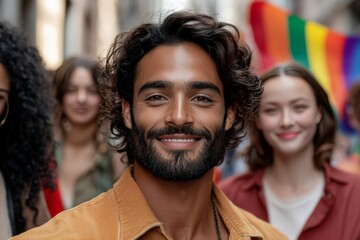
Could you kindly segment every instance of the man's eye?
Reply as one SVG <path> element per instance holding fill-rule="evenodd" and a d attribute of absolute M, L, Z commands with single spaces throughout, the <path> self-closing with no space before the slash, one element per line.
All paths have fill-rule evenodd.
<path fill-rule="evenodd" d="M 196 97 L 192 100 L 199 102 L 213 102 L 210 98 L 203 96 L 198 96 Z"/>
<path fill-rule="evenodd" d="M 155 96 L 151 96 L 146 99 L 149 101 L 163 101 L 167 99 L 163 96 L 159 95 L 153 95 Z"/>

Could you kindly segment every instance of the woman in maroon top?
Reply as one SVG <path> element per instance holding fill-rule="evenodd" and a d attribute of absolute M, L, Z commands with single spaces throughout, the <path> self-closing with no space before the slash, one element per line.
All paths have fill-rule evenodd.
<path fill-rule="evenodd" d="M 326 93 L 312 74 L 301 66 L 294 63 L 288 63 L 276 66 L 261 77 L 264 88 L 257 120 L 249 131 L 251 143 L 247 150 L 246 155 L 251 172 L 244 175 L 231 177 L 220 183 L 220 187 L 231 200 L 238 206 L 269 222 L 287 234 L 290 239 L 334 239 L 351 240 L 360 239 L 360 210 L 358 206 L 360 201 L 360 178 L 340 171 L 329 165 L 336 132 L 336 120 Z"/>

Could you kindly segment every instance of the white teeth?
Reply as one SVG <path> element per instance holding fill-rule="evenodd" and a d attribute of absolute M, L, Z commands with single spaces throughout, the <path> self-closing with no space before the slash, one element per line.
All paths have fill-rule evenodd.
<path fill-rule="evenodd" d="M 192 139 L 161 139 L 161 141 L 168 142 L 193 142 L 196 140 Z"/>

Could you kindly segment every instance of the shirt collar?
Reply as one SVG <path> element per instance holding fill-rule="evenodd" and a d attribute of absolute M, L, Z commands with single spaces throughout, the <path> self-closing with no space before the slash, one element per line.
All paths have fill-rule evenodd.
<path fill-rule="evenodd" d="M 217 186 L 213 183 L 213 190 L 215 197 L 217 209 L 225 224 L 230 234 L 230 239 L 240 239 L 237 237 L 250 237 L 255 238 L 262 239 L 262 234 L 248 221 L 246 216 L 231 202 L 227 198 L 222 191 L 219 190 Z"/>
<path fill-rule="evenodd" d="M 160 227 L 162 225 L 156 217 L 148 204 L 146 199 L 141 190 L 133 178 L 131 174 L 132 167 L 128 167 L 121 176 L 120 180 L 115 183 L 114 188 L 115 197 L 118 205 L 119 216 L 120 226 L 120 239 L 128 240 L 129 239 L 136 239 L 138 238 L 149 230 L 156 227 Z"/>
<path fill-rule="evenodd" d="M 119 210 L 120 232 L 120 239 L 137 239 L 148 231 L 154 228 L 159 228 L 161 232 L 165 235 L 161 222 L 156 217 L 154 214 L 141 190 L 131 175 L 132 168 L 128 167 L 122 175 L 120 180 L 114 185 L 114 191 Z M 238 238 L 235 236 L 252 237 L 257 237 L 261 240 L 262 235 L 247 219 L 247 217 L 234 205 L 229 201 L 223 193 L 219 190 L 215 184 L 213 184 L 214 195 L 217 209 L 225 224 L 229 231 L 231 239 Z"/>
<path fill-rule="evenodd" d="M 342 184 L 346 184 L 350 182 L 352 178 L 351 179 L 351 175 L 349 178 L 349 174 L 343 172 L 337 169 L 336 169 L 329 164 L 325 162 L 324 167 L 325 178 L 326 180 L 326 185 L 329 185 L 329 183 L 334 182 L 336 182 Z"/>

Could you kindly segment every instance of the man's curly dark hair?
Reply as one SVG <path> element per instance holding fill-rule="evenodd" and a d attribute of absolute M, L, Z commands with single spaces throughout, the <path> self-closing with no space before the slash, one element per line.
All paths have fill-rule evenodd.
<path fill-rule="evenodd" d="M 130 132 L 126 127 L 122 118 L 122 109 L 121 102 L 123 98 L 132 105 L 134 81 L 139 61 L 151 50 L 161 45 L 174 45 L 184 43 L 194 43 L 203 49 L 214 61 L 217 67 L 218 73 L 224 86 L 226 110 L 232 105 L 236 105 L 236 118 L 232 128 L 226 131 L 226 141 L 225 146 L 232 148 L 237 146 L 244 134 L 244 129 L 258 108 L 262 91 L 262 85 L 257 76 L 250 71 L 251 52 L 247 45 L 240 38 L 240 33 L 234 25 L 218 21 L 209 15 L 181 11 L 170 14 L 161 22 L 157 24 L 147 23 L 139 26 L 127 33 L 119 34 L 116 38 L 109 51 L 104 63 L 100 87 L 100 91 L 104 99 L 103 105 L 101 109 L 102 121 L 109 121 L 111 132 L 115 137 L 122 140 L 116 147 L 119 152 L 127 151 L 126 143 Z M 129 159 L 131 164 L 133 159 Z"/>
<path fill-rule="evenodd" d="M 36 48 L 28 45 L 24 36 L 20 31 L 5 23 L 0 23 L 0 62 L 5 68 L 10 79 L 10 90 L 8 99 L 9 103 L 9 112 L 5 123 L 0 128 L 0 169 L 6 184 L 8 199 L 13 201 L 8 202 L 9 212 L 13 212 L 13 224 L 15 225 L 12 230 L 14 235 L 25 231 L 25 221 L 22 215 L 22 209 L 21 198 L 24 192 L 28 193 L 25 203 L 34 213 L 34 224 L 37 217 L 38 210 L 36 206 L 42 186 L 48 187 L 52 187 L 52 173 L 48 166 L 52 155 L 51 150 L 52 133 L 51 122 L 49 117 L 50 103 L 48 96 L 50 96 L 50 92 L 48 87 L 49 83 L 45 70 L 42 65 L 42 60 Z"/>

